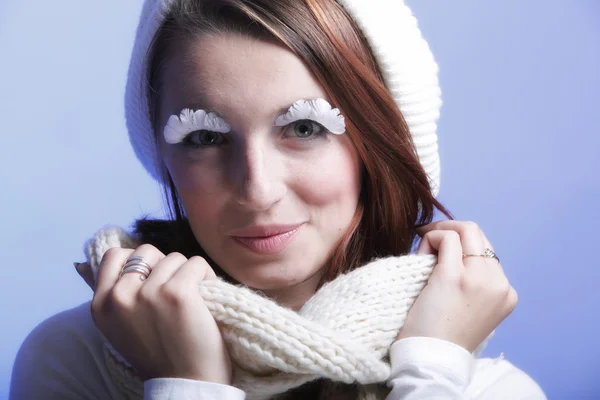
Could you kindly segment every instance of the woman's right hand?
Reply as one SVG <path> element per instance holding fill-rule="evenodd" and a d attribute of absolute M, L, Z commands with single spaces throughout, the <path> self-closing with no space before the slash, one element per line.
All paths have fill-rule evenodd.
<path fill-rule="evenodd" d="M 518 297 L 516 292 L 509 282 L 498 260 L 482 257 L 470 257 L 464 258 L 463 254 L 479 254 L 493 247 L 481 229 L 474 222 L 448 221 L 439 221 L 417 229 L 418 234 L 423 236 L 417 254 L 437 254 L 437 263 L 425 287 L 415 301 L 406 318 L 404 325 L 400 331 L 398 339 L 420 336 L 432 337 L 452 342 L 461 346 L 471 352 L 488 337 L 493 330 L 510 314 L 517 305 Z"/>
<path fill-rule="evenodd" d="M 216 322 L 205 305 L 197 286 L 202 280 L 216 279 L 215 273 L 202 257 L 187 258 L 176 252 L 166 256 L 153 246 L 146 244 L 134 249 L 111 248 L 105 253 L 100 266 L 91 307 L 92 317 L 97 327 L 111 344 L 140 374 L 143 379 L 166 377 L 192 379 L 231 385 L 232 368 L 229 354 Z M 153 268 L 147 280 L 141 280 L 139 273 L 133 272 L 120 276 L 124 264 L 130 256 L 139 256 Z"/>

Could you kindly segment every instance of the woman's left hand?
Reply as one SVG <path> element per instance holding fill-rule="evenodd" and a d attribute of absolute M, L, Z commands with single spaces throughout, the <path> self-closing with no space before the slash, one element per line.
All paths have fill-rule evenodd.
<path fill-rule="evenodd" d="M 422 238 L 417 254 L 437 254 L 438 261 L 425 288 L 421 292 L 407 315 L 404 326 L 400 331 L 398 339 L 416 336 L 434 337 L 456 343 L 471 352 L 514 310 L 518 300 L 516 292 L 509 283 L 498 261 L 494 258 L 476 257 L 467 257 L 463 259 L 463 254 L 483 254 L 486 248 L 493 249 L 486 237 L 479 227 L 473 222 L 442 221 L 431 223 L 416 230 Z"/>

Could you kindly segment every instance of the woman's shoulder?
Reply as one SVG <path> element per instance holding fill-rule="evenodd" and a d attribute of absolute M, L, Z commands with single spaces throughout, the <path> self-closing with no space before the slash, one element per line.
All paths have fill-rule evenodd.
<path fill-rule="evenodd" d="M 26 338 L 19 349 L 13 368 L 11 383 L 11 399 L 43 398 L 48 399 L 74 399 L 115 398 L 108 372 L 104 362 L 104 341 L 101 334 L 94 325 L 90 310 L 90 301 L 54 315 L 40 323 Z"/>
<path fill-rule="evenodd" d="M 537 400 L 546 399 L 545 394 L 539 386 L 530 376 L 507 360 L 502 354 L 499 358 L 476 358 L 474 366 L 474 371 L 467 392 L 470 398 L 486 400 L 517 399 L 528 399 Z"/>
<path fill-rule="evenodd" d="M 101 339 L 100 333 L 95 326 L 91 314 L 91 301 L 87 301 L 77 306 L 60 312 L 48 318 L 35 327 L 26 340 L 32 342 L 40 342 L 51 345 L 64 345 L 60 339 L 67 338 L 79 340 L 84 339 Z"/>

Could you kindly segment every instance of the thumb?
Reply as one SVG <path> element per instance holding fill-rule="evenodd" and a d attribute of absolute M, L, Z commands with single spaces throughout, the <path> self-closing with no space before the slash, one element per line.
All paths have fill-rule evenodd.
<path fill-rule="evenodd" d="M 95 287 L 95 282 L 93 272 L 88 262 L 83 263 L 73 262 L 74 266 L 77 272 L 80 276 L 90 288 L 94 291 Z"/>

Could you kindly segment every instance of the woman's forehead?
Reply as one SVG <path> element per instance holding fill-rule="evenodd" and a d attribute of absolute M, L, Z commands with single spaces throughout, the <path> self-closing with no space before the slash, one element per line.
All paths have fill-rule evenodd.
<path fill-rule="evenodd" d="M 182 42 L 171 52 L 164 71 L 161 94 L 161 109 L 170 115 L 184 108 L 202 109 L 214 112 L 224 117 L 235 117 L 275 118 L 285 112 L 297 100 L 303 99 L 326 98 L 326 93 L 302 61 L 290 51 L 281 45 L 237 34 L 226 33 L 213 36 L 206 36 Z"/>

